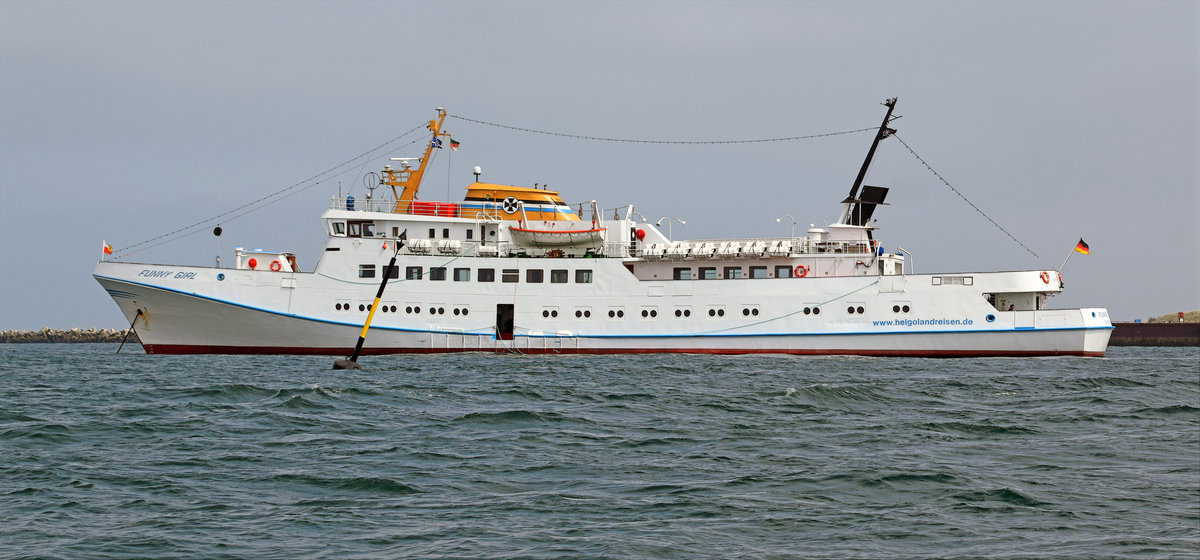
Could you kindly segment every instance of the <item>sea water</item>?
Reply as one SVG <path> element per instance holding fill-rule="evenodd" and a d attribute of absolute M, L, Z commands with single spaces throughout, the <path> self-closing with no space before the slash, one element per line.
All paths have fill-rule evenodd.
<path fill-rule="evenodd" d="M 1105 358 L 965 359 L 681 355 L 583 356 L 461 355 L 364 357 L 361 371 L 331 371 L 332 357 L 252 356 L 152 356 L 106 344 L 0 345 L 0 558 L 707 558 L 1050 558 L 1200 558 L 1200 348 L 1111 348 Z"/>

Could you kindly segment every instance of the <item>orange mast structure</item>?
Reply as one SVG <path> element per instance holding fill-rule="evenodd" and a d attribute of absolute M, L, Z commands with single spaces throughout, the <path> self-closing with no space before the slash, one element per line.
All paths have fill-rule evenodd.
<path fill-rule="evenodd" d="M 438 118 L 429 122 L 428 127 L 432 132 L 432 137 L 426 148 L 424 156 L 419 159 L 419 166 L 415 169 L 410 168 L 407 158 L 400 158 L 401 169 L 393 169 L 389 166 L 385 166 L 382 183 L 391 187 L 396 201 L 396 205 L 393 211 L 399 213 L 408 213 L 412 202 L 415 198 L 420 186 L 423 175 L 430 161 L 434 149 L 440 147 L 441 142 L 439 136 L 449 136 L 448 132 L 441 132 L 442 125 L 447 113 L 442 107 L 437 108 Z M 403 190 L 397 192 L 397 186 Z"/>

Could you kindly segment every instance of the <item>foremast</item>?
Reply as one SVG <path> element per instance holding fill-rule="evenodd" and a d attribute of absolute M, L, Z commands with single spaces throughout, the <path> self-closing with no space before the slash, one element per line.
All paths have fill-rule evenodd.
<path fill-rule="evenodd" d="M 844 206 L 842 213 L 838 220 L 839 224 L 862 226 L 867 224 L 876 206 L 882 204 L 888 189 L 881 187 L 863 186 L 863 182 L 880 141 L 894 134 L 896 130 L 887 126 L 893 119 L 892 114 L 898 98 L 892 97 L 883 103 L 887 108 L 887 112 L 881 124 L 848 196 L 843 202 Z"/>
<path fill-rule="evenodd" d="M 393 211 L 399 213 L 408 213 L 412 202 L 416 198 L 423 176 L 431 159 L 433 150 L 441 147 L 441 137 L 448 137 L 450 133 L 440 130 L 447 114 L 444 108 L 437 107 L 438 118 L 430 121 L 427 127 L 432 133 L 431 141 L 427 144 L 423 157 L 418 159 L 419 164 L 414 170 L 409 164 L 410 158 L 398 158 L 401 168 L 394 169 L 389 165 L 384 167 L 384 175 L 381 180 L 382 183 L 391 187 L 396 203 Z M 401 189 L 398 193 L 397 186 Z"/>

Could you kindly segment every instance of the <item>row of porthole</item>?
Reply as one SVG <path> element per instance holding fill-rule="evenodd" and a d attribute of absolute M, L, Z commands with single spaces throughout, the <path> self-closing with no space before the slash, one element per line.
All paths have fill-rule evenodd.
<path fill-rule="evenodd" d="M 429 307 L 429 313 L 443 315 L 447 312 L 444 307 Z M 469 310 L 466 308 L 453 308 L 452 310 L 454 315 L 458 316 L 459 315 L 465 316 L 469 314 Z M 421 313 L 421 309 L 418 305 L 417 307 L 406 307 L 404 312 L 419 314 Z"/>
<path fill-rule="evenodd" d="M 820 307 L 814 307 L 810 308 L 808 307 L 803 308 L 803 313 L 808 316 L 810 313 L 817 316 L 820 312 Z"/>
<path fill-rule="evenodd" d="M 398 307 L 394 305 L 383 305 L 378 309 L 383 313 L 394 313 L 398 312 Z M 446 314 L 445 307 L 429 307 L 429 314 Z M 422 308 L 420 307 L 406 306 L 405 313 L 414 314 L 421 314 Z M 341 311 L 344 310 L 348 311 L 352 309 L 351 304 L 335 303 L 335 310 Z M 466 316 L 470 312 L 465 308 L 455 308 L 452 310 L 454 315 L 459 315 Z M 357 309 L 361 312 L 371 311 L 372 305 L 366 304 L 359 304 Z"/>
<path fill-rule="evenodd" d="M 850 314 L 862 314 L 866 312 L 863 306 L 849 306 L 846 311 Z M 910 313 L 910 306 L 906 305 L 901 306 L 899 305 L 894 305 L 892 309 L 894 313 L 899 313 L 901 312 L 906 313 Z"/>

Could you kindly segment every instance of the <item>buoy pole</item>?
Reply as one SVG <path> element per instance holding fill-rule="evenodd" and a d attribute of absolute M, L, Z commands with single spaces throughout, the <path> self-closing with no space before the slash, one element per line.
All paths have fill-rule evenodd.
<path fill-rule="evenodd" d="M 139 317 L 142 316 L 143 312 L 141 308 L 138 308 L 136 312 L 135 316 L 130 325 L 116 353 L 119 354 L 127 340 L 129 335 L 133 330 L 134 324 Z"/>
<path fill-rule="evenodd" d="M 404 241 L 405 235 L 402 234 L 400 240 L 396 245 L 396 249 L 388 264 L 384 269 L 383 274 L 383 278 L 376 295 L 373 303 L 370 308 L 353 353 L 349 359 L 336 360 L 333 365 L 333 369 L 361 369 L 357 362 L 373 317 L 376 312 L 392 271 L 395 266 L 397 254 Z"/>

